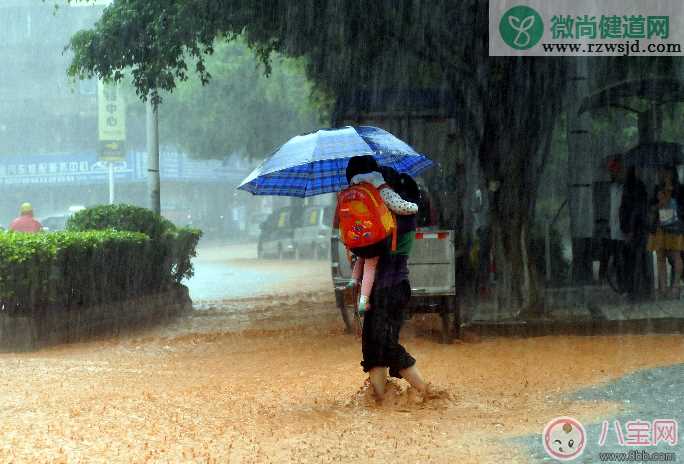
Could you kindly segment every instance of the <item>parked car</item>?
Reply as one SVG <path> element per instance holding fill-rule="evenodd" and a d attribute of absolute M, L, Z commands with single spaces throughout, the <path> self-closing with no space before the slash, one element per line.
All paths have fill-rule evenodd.
<path fill-rule="evenodd" d="M 51 215 L 43 218 L 38 221 L 42 224 L 42 231 L 63 231 L 66 227 L 66 223 L 69 218 L 72 215 L 68 213 L 61 213 L 59 214 Z"/>
<path fill-rule="evenodd" d="M 246 228 L 246 233 L 248 238 L 254 240 L 258 240 L 261 233 L 261 227 L 264 222 L 268 219 L 269 215 L 268 213 L 252 213 L 249 217 Z"/>
<path fill-rule="evenodd" d="M 294 235 L 294 230 L 299 224 L 301 217 L 301 208 L 287 207 L 282 207 L 274 211 L 261 226 L 261 231 L 257 248 L 258 258 L 274 258 L 283 259 L 295 256 Z"/>
<path fill-rule="evenodd" d="M 46 216 L 38 220 L 42 225 L 44 231 L 61 231 L 65 230 L 68 219 L 72 216 L 77 212 L 86 208 L 83 206 L 72 206 L 65 212 L 61 212 Z"/>
<path fill-rule="evenodd" d="M 297 227 L 294 232 L 294 251 L 296 259 L 303 258 L 310 258 L 315 259 L 328 258 L 330 247 L 330 240 L 334 210 L 333 206 L 326 206 L 317 205 L 305 207 L 300 227 Z"/>

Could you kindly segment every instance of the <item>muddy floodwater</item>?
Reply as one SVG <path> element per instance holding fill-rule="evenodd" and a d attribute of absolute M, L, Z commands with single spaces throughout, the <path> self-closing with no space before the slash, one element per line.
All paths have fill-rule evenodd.
<path fill-rule="evenodd" d="M 448 397 L 421 403 L 414 401 L 403 381 L 392 384 L 386 405 L 376 405 L 369 397 L 360 366 L 360 340 L 344 333 L 331 293 L 326 290 L 327 262 L 283 263 L 292 277 L 278 284 L 271 295 L 206 301 L 191 316 L 164 326 L 111 339 L 97 340 L 24 354 L 0 354 L 0 463 L 168 463 L 361 462 L 468 463 L 531 462 L 526 449 L 511 439 L 540 433 L 549 419 L 567 414 L 587 423 L 621 411 L 622 402 L 576 401 L 566 394 L 585 387 L 605 383 L 644 368 L 684 363 L 683 336 L 630 336 L 507 338 L 477 339 L 450 345 L 438 344 L 433 330 L 439 322 L 428 316 L 414 318 L 404 330 L 403 341 L 428 379 L 448 392 Z M 248 269 L 272 268 L 276 264 L 226 257 Z"/>

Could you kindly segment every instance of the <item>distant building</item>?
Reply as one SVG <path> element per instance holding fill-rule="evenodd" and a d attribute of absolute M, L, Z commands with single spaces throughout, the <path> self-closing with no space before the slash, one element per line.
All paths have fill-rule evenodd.
<path fill-rule="evenodd" d="M 193 225 L 219 235 L 227 227 L 243 231 L 248 211 L 260 208 L 257 200 L 250 196 L 239 198 L 235 189 L 239 183 L 251 170 L 251 165 L 237 157 L 232 157 L 225 161 L 213 160 L 193 160 L 185 154 L 163 149 L 160 158 L 160 166 L 162 186 L 162 214 L 179 225 Z M 66 211 L 70 205 L 90 205 L 108 203 L 108 165 L 100 161 L 94 151 L 87 152 L 8 155 L 0 156 L 0 220 L 5 223 L 15 216 L 17 205 L 29 200 L 34 206 L 38 217 Z M 116 164 L 115 175 L 115 197 L 117 202 L 147 206 L 147 158 L 145 152 L 129 151 L 125 161 Z"/>
<path fill-rule="evenodd" d="M 94 23 L 103 8 L 98 6 L 73 8 L 62 5 L 55 11 L 55 2 L 15 0 L 3 0 L 0 5 L 0 60 L 3 64 L 0 71 L 0 155 L 24 152 L 80 151 L 95 146 L 97 134 L 96 129 L 96 81 L 70 82 L 65 72 L 71 57 L 62 51 L 73 33 Z"/>
<path fill-rule="evenodd" d="M 68 5 L 51 1 L 1 0 L 0 8 L 0 97 L 0 224 L 5 225 L 15 216 L 18 205 L 25 201 L 32 201 L 38 217 L 64 212 L 72 205 L 94 205 L 108 202 L 107 164 L 98 161 L 98 131 L 97 80 L 71 81 L 66 74 L 71 57 L 64 49 L 74 32 L 94 25 L 107 2 L 101 1 Z M 210 235 L 244 230 L 250 211 L 264 210 L 265 204 L 262 197 L 257 198 L 235 191 L 235 186 L 254 168 L 251 163 L 235 155 L 224 160 L 193 160 L 171 148 L 164 148 L 161 153 L 162 213 L 178 224 L 191 224 L 205 229 Z M 147 206 L 145 113 L 143 104 L 128 105 L 127 123 L 126 160 L 116 165 L 115 201 Z"/>

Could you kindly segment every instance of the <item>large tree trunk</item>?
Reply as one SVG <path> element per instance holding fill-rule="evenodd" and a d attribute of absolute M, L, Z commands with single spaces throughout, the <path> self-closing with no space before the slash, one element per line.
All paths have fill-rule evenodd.
<path fill-rule="evenodd" d="M 500 103 L 493 107 L 488 105 L 484 111 L 484 121 L 478 156 L 486 181 L 499 183 L 499 190 L 489 192 L 491 231 L 496 263 L 497 289 L 497 299 L 502 316 L 538 317 L 543 315 L 543 290 L 537 269 L 530 258 L 529 246 L 538 186 L 550 148 L 551 139 L 563 95 L 562 88 L 557 86 L 563 68 L 562 64 L 537 60 L 512 58 L 499 60 L 489 72 L 494 75 L 490 82 L 485 103 L 495 101 Z"/>
<path fill-rule="evenodd" d="M 502 317 L 533 317 L 543 315 L 543 290 L 540 286 L 540 281 L 536 267 L 531 261 L 529 251 L 530 229 L 530 219 L 526 209 L 521 209 L 503 215 L 497 210 L 492 215 L 491 230 L 493 238 L 497 277 L 497 285 L 496 289 L 498 308 Z"/>

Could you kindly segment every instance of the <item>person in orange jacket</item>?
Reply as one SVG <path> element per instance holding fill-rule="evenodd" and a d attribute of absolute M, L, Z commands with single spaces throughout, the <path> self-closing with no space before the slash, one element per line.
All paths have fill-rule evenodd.
<path fill-rule="evenodd" d="M 13 220 L 9 226 L 10 230 L 18 232 L 35 233 L 42 230 L 42 224 L 33 217 L 33 209 L 31 203 L 23 203 L 20 208 L 20 216 Z"/>

